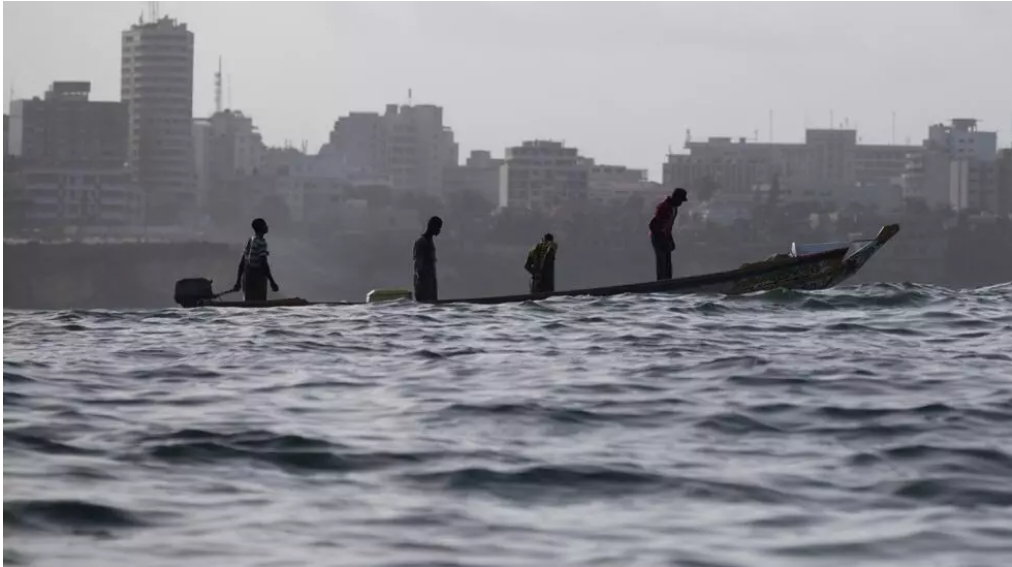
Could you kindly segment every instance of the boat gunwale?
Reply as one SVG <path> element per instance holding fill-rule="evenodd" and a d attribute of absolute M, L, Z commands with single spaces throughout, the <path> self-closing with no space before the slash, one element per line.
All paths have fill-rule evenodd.
<path fill-rule="evenodd" d="M 759 263 L 748 267 L 675 279 L 568 290 L 547 293 L 523 294 L 439 300 L 427 303 L 438 305 L 459 303 L 486 304 L 517 302 L 545 299 L 552 297 L 619 295 L 626 293 L 662 293 L 695 286 L 712 285 L 731 280 L 755 276 L 832 259 L 838 257 L 842 260 L 847 251 L 846 247 L 797 258 L 791 258 L 787 261 L 774 264 Z M 299 297 L 259 302 L 231 301 L 220 301 L 208 302 L 198 307 L 222 307 L 255 308 L 282 307 L 367 305 L 367 302 L 338 301 L 332 302 L 312 302 Z M 844 267 L 841 262 L 840 269 Z"/>
<path fill-rule="evenodd" d="M 875 238 L 850 242 L 847 247 L 836 248 L 800 257 L 790 256 L 780 261 L 768 260 L 747 264 L 742 267 L 721 272 L 688 276 L 682 278 L 549 292 L 437 300 L 433 302 L 417 302 L 436 305 L 459 304 L 496 304 L 539 300 L 555 297 L 589 296 L 594 297 L 618 295 L 629 293 L 670 293 L 694 287 L 706 287 L 740 279 L 753 277 L 821 262 L 838 259 L 838 264 L 832 269 L 839 275 L 850 276 L 849 270 L 857 271 L 888 242 L 899 232 L 899 224 L 884 225 Z M 366 305 L 370 303 L 345 301 L 325 302 L 313 302 L 298 297 L 260 302 L 207 302 L 197 307 L 228 307 L 251 308 L 321 306 L 343 306 Z M 862 249 L 848 255 L 852 247 L 860 242 L 872 247 L 864 255 Z"/>
<path fill-rule="evenodd" d="M 475 298 L 466 298 L 438 300 L 433 304 L 470 303 L 496 303 L 543 299 L 554 297 L 621 295 L 625 293 L 661 293 L 677 291 L 685 288 L 718 284 L 727 281 L 750 277 L 828 260 L 838 257 L 842 260 L 848 248 L 840 248 L 798 258 L 790 258 L 783 262 L 777 263 L 760 262 L 751 266 L 707 274 L 688 276 L 681 278 L 586 288 L 545 293 L 521 294 Z"/>

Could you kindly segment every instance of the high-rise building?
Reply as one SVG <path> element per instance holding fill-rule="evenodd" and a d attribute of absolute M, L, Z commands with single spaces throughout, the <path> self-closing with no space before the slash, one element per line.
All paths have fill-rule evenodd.
<path fill-rule="evenodd" d="M 185 25 L 166 17 L 151 22 L 140 22 L 122 33 L 121 99 L 127 104 L 129 117 L 129 157 L 138 183 L 145 196 L 146 223 L 153 225 L 172 225 L 187 224 L 192 221 L 196 206 L 194 159 L 192 143 L 194 36 Z"/>
<path fill-rule="evenodd" d="M 89 100 L 90 82 L 54 82 L 46 93 L 44 99 L 18 100 L 11 102 L 10 134 L 10 151 L 26 165 L 43 165 L 53 167 L 122 168 L 127 160 L 128 131 L 126 106 L 122 102 Z"/>

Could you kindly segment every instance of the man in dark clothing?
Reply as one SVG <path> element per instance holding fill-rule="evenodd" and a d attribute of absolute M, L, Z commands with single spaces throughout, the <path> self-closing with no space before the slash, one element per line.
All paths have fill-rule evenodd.
<path fill-rule="evenodd" d="M 659 281 L 672 278 L 672 269 L 671 254 L 675 249 L 675 244 L 672 233 L 673 225 L 678 213 L 679 206 L 687 201 L 687 192 L 682 188 L 676 188 L 670 196 L 664 199 L 657 207 L 654 215 L 649 224 L 651 242 L 655 255 L 657 280 Z"/>
<path fill-rule="evenodd" d="M 413 250 L 414 270 L 414 292 L 415 300 L 421 302 L 435 302 L 438 298 L 438 290 L 436 272 L 436 253 L 433 238 L 440 234 L 443 222 L 437 215 L 429 219 L 426 231 L 415 241 Z"/>
<path fill-rule="evenodd" d="M 268 226 L 264 219 L 258 218 L 251 223 L 254 234 L 247 243 L 238 268 L 237 278 L 233 291 L 243 290 L 245 302 L 266 301 L 267 297 L 267 287 L 268 281 L 273 292 L 278 292 L 279 288 L 272 276 L 268 261 L 267 243 L 264 237 L 268 231 Z"/>
<path fill-rule="evenodd" d="M 543 239 L 529 251 L 525 268 L 531 275 L 530 289 L 531 293 L 549 293 L 554 292 L 554 266 L 556 253 L 558 247 L 553 235 L 549 233 L 544 235 Z"/>

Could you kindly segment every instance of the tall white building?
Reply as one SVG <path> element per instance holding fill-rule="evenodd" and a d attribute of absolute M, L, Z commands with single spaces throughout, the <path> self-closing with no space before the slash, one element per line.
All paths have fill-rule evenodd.
<path fill-rule="evenodd" d="M 152 225 L 175 225 L 191 223 L 196 206 L 194 159 L 192 140 L 194 36 L 185 25 L 166 17 L 153 22 L 139 23 L 122 33 L 121 97 L 128 107 L 129 123 L 129 158 L 139 186 L 145 197 L 145 223 Z"/>
<path fill-rule="evenodd" d="M 351 113 L 336 122 L 326 149 L 321 152 L 355 170 L 365 170 L 392 180 L 394 188 L 402 190 L 413 190 L 440 195 L 444 185 L 444 169 L 458 164 L 458 149 L 452 130 L 443 124 L 443 108 L 433 105 L 401 105 L 389 104 L 382 115 L 375 113 Z"/>

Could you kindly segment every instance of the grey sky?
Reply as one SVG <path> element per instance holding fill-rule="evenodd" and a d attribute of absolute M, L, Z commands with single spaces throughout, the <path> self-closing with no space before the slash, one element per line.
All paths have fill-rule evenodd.
<path fill-rule="evenodd" d="M 313 152 L 324 142 L 336 118 L 353 110 L 381 110 L 386 102 L 406 102 L 409 86 L 416 102 L 444 105 L 446 122 L 455 130 L 462 151 L 489 149 L 499 156 L 505 146 L 535 137 L 562 139 L 599 161 L 648 168 L 656 179 L 668 146 L 679 149 L 690 127 L 695 138 L 722 135 L 768 138 L 769 109 L 774 109 L 774 140 L 801 140 L 805 126 L 826 127 L 832 109 L 837 123 L 857 124 L 862 142 L 890 142 L 891 112 L 897 111 L 897 143 L 922 140 L 928 124 L 959 116 L 981 118 L 983 129 L 998 130 L 1000 143 L 1007 146 L 1012 128 L 1012 76 L 1007 67 L 1012 48 L 1012 3 L 818 3 L 796 4 L 724 3 L 270 3 L 160 2 L 160 12 L 185 22 L 196 35 L 195 115 L 208 115 L 213 107 L 213 73 L 220 54 L 232 84 L 232 106 L 251 114 L 269 144 L 307 139 Z M 120 34 L 146 10 L 147 2 L 99 3 L 3 3 L 4 41 L 4 98 L 40 95 L 52 80 L 91 80 L 95 99 L 118 99 Z"/>

